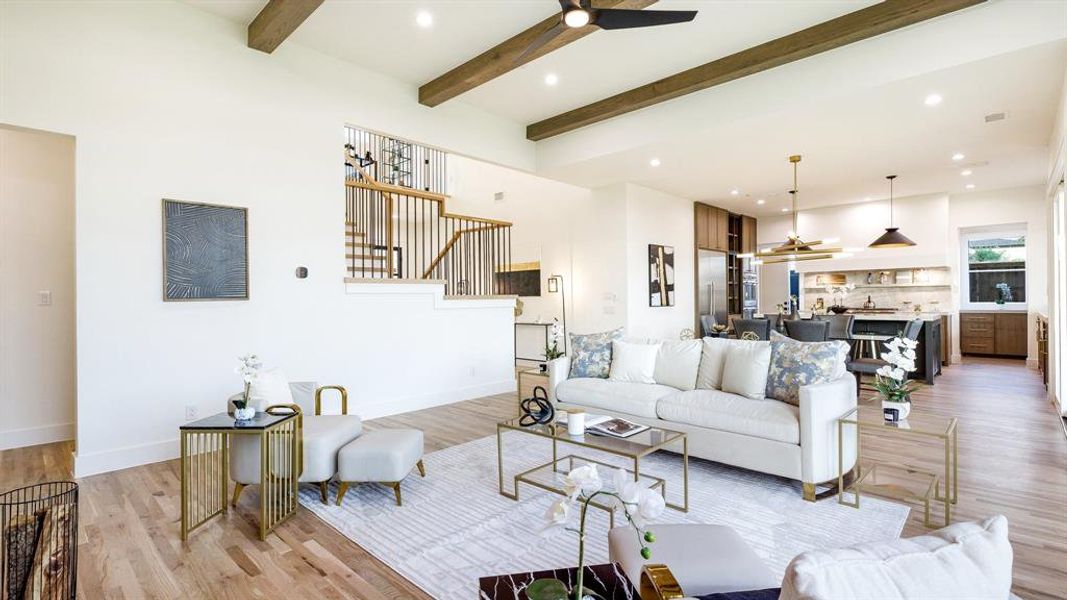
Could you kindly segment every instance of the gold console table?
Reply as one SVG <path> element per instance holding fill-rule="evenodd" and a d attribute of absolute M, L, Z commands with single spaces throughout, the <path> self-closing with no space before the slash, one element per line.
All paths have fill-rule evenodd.
<path fill-rule="evenodd" d="M 838 503 L 859 509 L 861 493 L 923 503 L 924 510 L 924 525 L 929 528 L 942 526 L 931 521 L 931 502 L 943 504 L 944 526 L 951 524 L 951 506 L 958 502 L 958 419 L 912 414 L 909 419 L 895 423 L 885 422 L 878 399 L 874 399 L 868 404 L 858 406 L 837 419 L 838 435 Z M 865 460 L 861 448 L 861 431 L 866 431 L 880 437 L 923 439 L 930 440 L 937 449 L 927 462 L 935 464 L 941 462 L 943 472 L 933 472 L 902 464 L 891 464 Z M 846 427 L 854 427 L 856 437 L 856 465 L 855 476 L 850 485 L 845 482 L 843 441 Z M 852 494 L 852 501 L 846 500 L 846 494 Z"/>
<path fill-rule="evenodd" d="M 302 468 L 302 417 L 297 407 L 281 406 L 271 408 L 248 421 L 239 423 L 229 414 L 221 413 L 180 426 L 181 460 L 181 538 L 186 541 L 189 533 L 218 515 L 227 512 L 229 497 L 229 458 L 232 436 L 258 436 L 260 448 L 260 503 L 259 536 L 261 540 L 296 511 L 298 478 Z"/>

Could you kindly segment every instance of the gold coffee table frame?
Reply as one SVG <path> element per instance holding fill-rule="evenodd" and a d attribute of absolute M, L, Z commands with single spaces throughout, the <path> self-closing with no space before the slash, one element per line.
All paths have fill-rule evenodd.
<path fill-rule="evenodd" d="M 181 540 L 187 540 L 190 532 L 229 510 L 229 456 L 233 435 L 259 436 L 260 445 L 260 504 L 259 537 L 263 541 L 272 530 L 296 512 L 298 480 L 302 467 L 302 414 L 296 405 L 271 406 L 266 413 L 260 413 L 247 424 L 237 425 L 232 416 L 222 413 L 180 426 L 181 463 Z"/>
<path fill-rule="evenodd" d="M 618 466 L 572 454 L 559 457 L 558 444 L 562 443 L 603 452 L 632 460 L 634 480 L 638 482 L 647 481 L 650 489 L 659 488 L 667 507 L 680 512 L 689 512 L 688 439 L 685 433 L 653 427 L 630 438 L 619 438 L 589 434 L 578 436 L 569 436 L 566 424 L 551 424 L 522 427 L 517 418 L 497 423 L 498 474 L 499 492 L 502 496 L 518 501 L 520 483 L 525 483 L 561 495 L 566 495 L 562 487 L 535 480 L 535 475 L 543 471 L 560 472 L 559 465 L 566 462 L 571 469 L 575 460 L 611 468 Z M 504 450 L 503 433 L 508 430 L 520 432 L 552 440 L 552 461 L 528 469 L 514 476 L 512 491 L 505 491 L 503 459 Z M 666 501 L 666 479 L 640 473 L 641 458 L 680 442 L 682 447 L 683 493 L 683 504 L 677 504 Z M 612 512 L 609 506 L 591 502 L 593 506 Z M 646 437 L 650 438 L 648 444 L 636 440 Z"/>
<path fill-rule="evenodd" d="M 859 509 L 861 492 L 906 501 L 918 501 L 924 505 L 924 526 L 930 528 L 951 525 L 951 506 L 958 502 L 958 419 L 954 417 L 947 418 L 923 417 L 914 423 L 905 421 L 898 423 L 885 422 L 879 406 L 860 406 L 854 408 L 837 419 L 838 435 L 838 503 Z M 865 430 L 887 437 L 918 437 L 941 441 L 943 445 L 943 475 L 907 466 L 872 462 L 864 465 L 862 461 L 861 433 Z M 854 427 L 856 434 L 856 474 L 852 484 L 845 486 L 844 459 L 844 433 L 846 425 Z M 933 501 L 943 504 L 944 525 L 931 522 L 930 506 Z M 890 483 L 880 482 L 880 475 L 888 471 L 897 481 Z M 877 419 L 872 415 L 863 418 L 861 411 L 877 411 Z M 911 480 L 911 486 L 898 483 L 905 479 Z M 852 494 L 853 501 L 846 500 L 846 493 Z"/>

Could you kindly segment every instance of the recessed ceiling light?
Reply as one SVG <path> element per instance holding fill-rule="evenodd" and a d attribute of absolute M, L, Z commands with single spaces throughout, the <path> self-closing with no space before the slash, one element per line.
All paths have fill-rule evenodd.
<path fill-rule="evenodd" d="M 649 162 L 650 166 L 655 167 L 657 167 L 661 165 L 661 163 L 660 159 L 656 158 L 652 158 Z"/>
<path fill-rule="evenodd" d="M 761 205 L 765 204 L 765 200 L 763 199 L 759 199 L 755 202 L 759 205 Z"/>
<path fill-rule="evenodd" d="M 972 170 L 968 169 L 966 169 L 960 172 L 960 174 L 963 176 L 969 176 L 972 174 Z"/>
<path fill-rule="evenodd" d="M 966 156 L 962 153 L 956 153 L 951 156 L 953 161 L 960 161 L 964 159 Z"/>
<path fill-rule="evenodd" d="M 433 18 L 432 14 L 426 11 L 419 11 L 416 16 L 416 24 L 421 27 L 426 28 L 430 28 L 433 24 Z"/>
<path fill-rule="evenodd" d="M 975 188 L 975 184 L 971 183 L 967 183 L 965 187 L 970 190 Z"/>
<path fill-rule="evenodd" d="M 740 191 L 737 189 L 732 189 L 730 192 L 731 195 L 735 196 L 739 195 Z"/>
<path fill-rule="evenodd" d="M 935 106 L 941 103 L 943 98 L 939 94 L 931 93 L 924 99 L 924 103 L 928 106 Z"/>
<path fill-rule="evenodd" d="M 554 73 L 550 73 L 545 76 L 544 80 L 545 84 L 549 86 L 553 86 L 557 84 L 559 80 L 558 76 Z"/>
<path fill-rule="evenodd" d="M 790 209 L 788 208 L 783 207 L 782 209 L 781 207 L 781 212 L 785 213 L 790 211 Z"/>

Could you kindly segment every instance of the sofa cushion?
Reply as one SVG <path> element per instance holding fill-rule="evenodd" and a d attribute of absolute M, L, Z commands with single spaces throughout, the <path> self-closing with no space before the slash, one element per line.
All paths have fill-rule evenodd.
<path fill-rule="evenodd" d="M 801 342 L 772 331 L 770 336 L 771 352 L 766 388 L 766 396 L 795 405 L 799 405 L 799 388 L 803 386 L 829 382 L 841 377 L 846 371 L 845 363 L 849 350 L 848 344 L 841 341 L 815 342 Z"/>
<path fill-rule="evenodd" d="M 657 356 L 654 373 L 654 379 L 656 383 L 673 387 L 683 390 L 693 390 L 696 386 L 697 374 L 701 359 L 703 345 L 701 340 L 674 340 L 661 342 Z"/>
<path fill-rule="evenodd" d="M 1007 519 L 1001 515 L 978 522 L 958 523 L 929 534 L 912 538 L 858 545 L 849 548 L 811 551 L 800 554 L 789 565 L 782 583 L 782 600 L 811 600 L 825 598 L 878 598 L 887 600 L 925 598 L 954 599 L 1008 599 L 1012 581 L 1012 549 L 1009 541 Z"/>
<path fill-rule="evenodd" d="M 589 377 L 602 378 L 608 378 L 610 368 L 612 351 L 612 341 L 621 339 L 623 335 L 623 329 L 619 328 L 611 331 L 584 335 L 570 334 L 572 356 L 570 378 L 585 378 Z"/>
<path fill-rule="evenodd" d="M 753 399 L 761 399 L 765 397 L 771 349 L 768 341 L 730 340 L 723 367 L 721 390 L 741 395 Z"/>
<path fill-rule="evenodd" d="M 294 399 L 288 379 L 280 369 L 272 368 L 260 371 L 258 375 L 251 383 L 249 390 L 250 401 L 249 406 L 254 408 L 260 413 L 270 406 L 280 404 L 294 404 Z"/>
<path fill-rule="evenodd" d="M 658 344 L 640 344 L 630 343 L 619 340 L 613 340 L 611 364 L 608 378 L 613 381 L 650 384 L 655 383 L 654 374 L 659 346 Z"/>
<path fill-rule="evenodd" d="M 696 389 L 721 389 L 721 381 L 729 340 L 718 338 L 703 338 L 701 354 L 696 385 Z"/>
<path fill-rule="evenodd" d="M 571 378 L 560 383 L 555 390 L 557 401 L 648 418 L 657 418 L 656 405 L 659 398 L 679 392 L 676 388 L 655 384 L 626 383 L 596 378 Z"/>
<path fill-rule="evenodd" d="M 757 400 L 717 390 L 695 390 L 677 393 L 658 399 L 657 415 L 664 420 L 793 444 L 800 444 L 799 411 L 797 407 L 773 399 Z"/>

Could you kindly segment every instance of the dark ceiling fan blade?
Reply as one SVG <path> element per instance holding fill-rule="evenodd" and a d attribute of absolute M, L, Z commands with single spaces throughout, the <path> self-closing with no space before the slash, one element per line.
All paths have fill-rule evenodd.
<path fill-rule="evenodd" d="M 561 20 L 560 22 L 537 37 L 515 60 L 516 63 L 523 63 L 533 54 L 542 48 L 568 28 Z"/>
<path fill-rule="evenodd" d="M 632 9 L 599 9 L 593 15 L 592 24 L 607 30 L 647 27 L 652 26 L 688 22 L 695 18 L 697 11 L 646 10 Z"/>

